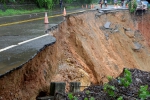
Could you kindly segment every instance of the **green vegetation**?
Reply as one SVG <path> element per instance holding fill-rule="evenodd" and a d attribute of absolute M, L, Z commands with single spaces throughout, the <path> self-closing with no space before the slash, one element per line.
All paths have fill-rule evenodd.
<path fill-rule="evenodd" d="M 90 97 L 90 100 L 95 100 L 95 98 L 94 97 Z"/>
<path fill-rule="evenodd" d="M 76 96 L 75 98 L 72 93 L 70 93 L 68 94 L 69 100 L 77 100 Z"/>
<path fill-rule="evenodd" d="M 124 74 L 122 78 L 119 77 L 118 79 L 118 83 L 123 86 L 126 87 L 128 87 L 132 82 L 132 76 L 130 71 L 126 69 L 124 69 L 124 73 L 122 74 Z M 123 100 L 123 98 L 124 97 L 120 96 L 119 97 L 115 95 L 115 93 L 116 87 L 108 84 L 109 83 L 105 84 L 103 88 L 105 92 L 107 92 L 109 96 L 113 97 L 115 97 L 113 98 L 118 97 L 117 100 Z M 110 76 L 107 77 L 110 82 L 113 78 Z"/>
<path fill-rule="evenodd" d="M 9 9 L 4 12 L 0 10 L 0 16 L 4 16 L 17 15 L 25 14 L 39 12 L 44 12 L 46 10 L 44 9 L 35 9 L 31 11 L 27 10 L 19 10 Z"/>
<path fill-rule="evenodd" d="M 90 92 L 88 89 L 86 92 L 87 96 Z"/>
<path fill-rule="evenodd" d="M 87 96 L 86 98 L 85 96 L 84 100 L 88 100 Z"/>
<path fill-rule="evenodd" d="M 123 87 L 128 87 L 132 82 L 132 76 L 130 71 L 126 69 L 124 71 L 124 77 L 122 78 L 119 77 L 118 79 L 121 85 L 125 86 Z"/>
<path fill-rule="evenodd" d="M 54 5 L 54 0 L 36 0 L 37 5 L 41 8 L 44 7 L 49 9 L 53 9 Z"/>
<path fill-rule="evenodd" d="M 54 9 L 59 7 L 59 0 L 0 0 L 0 16 L 5 16 L 16 15 L 25 14 L 37 12 L 41 12 L 45 11 L 45 9 L 53 10 Z M 97 0 L 63 0 L 63 6 L 66 6 L 66 8 L 71 9 L 76 7 L 73 5 L 78 4 L 76 5 L 83 4 L 96 3 L 99 1 Z M 34 10 L 26 10 L 24 9 L 20 10 L 15 9 L 17 8 L 13 9 L 8 9 L 8 4 L 10 5 L 14 5 L 27 4 L 25 3 L 36 4 L 37 6 L 36 10 L 34 7 Z M 67 7 L 66 5 L 67 3 Z"/>
<path fill-rule="evenodd" d="M 150 92 L 146 89 L 148 89 L 148 85 L 144 86 L 140 86 L 139 94 L 138 95 L 140 99 L 141 100 L 146 100 L 149 96 L 150 98 Z"/>
<path fill-rule="evenodd" d="M 112 76 L 107 76 L 107 78 L 110 82 L 113 78 Z"/>
<path fill-rule="evenodd" d="M 148 4 L 148 9 L 150 9 L 150 4 Z"/>
<path fill-rule="evenodd" d="M 105 84 L 103 88 L 105 92 L 106 92 L 110 95 L 108 96 L 115 97 L 115 93 L 114 90 L 115 92 L 115 87 L 111 85 L 107 84 Z"/>
<path fill-rule="evenodd" d="M 74 97 L 72 93 L 68 93 L 68 96 L 69 100 L 78 100 L 78 99 L 75 95 Z M 96 100 L 95 99 L 94 97 L 91 97 L 88 99 L 88 97 L 85 97 L 84 100 Z M 86 91 L 87 96 L 90 92 L 91 91 Z"/>
<path fill-rule="evenodd" d="M 116 99 L 118 100 L 123 100 L 123 97 L 121 96 Z"/>
<path fill-rule="evenodd" d="M 123 95 L 118 95 L 119 93 L 118 88 L 114 86 L 109 84 L 110 83 L 106 83 L 105 85 L 104 83 L 103 89 L 108 95 L 116 100 L 124 100 L 123 97 Z M 124 69 L 123 76 L 121 79 L 119 76 L 118 80 L 118 84 L 121 84 L 118 86 L 122 86 L 126 88 L 127 90 L 128 85 L 129 87 L 132 82 L 132 75 L 131 73 L 128 69 Z M 144 85 L 146 86 L 140 86 L 140 88 L 137 95 L 139 99 L 137 99 L 137 100 L 141 99 L 139 100 L 147 100 L 148 97 L 150 97 L 150 92 L 148 90 L 148 85 Z M 73 93 L 70 93 L 68 94 L 69 100 L 77 100 L 79 99 L 71 94 Z M 90 97 L 88 96 L 89 97 L 84 97 L 84 100 L 95 100 L 95 98 L 93 97 L 88 98 Z M 108 78 L 109 82 L 114 80 L 113 79 L 111 76 L 110 76 L 106 77 Z M 86 95 L 90 95 L 90 91 L 88 90 L 84 92 L 86 93 Z"/>
<path fill-rule="evenodd" d="M 38 4 L 36 5 L 41 8 L 45 7 L 43 8 L 53 9 L 55 5 L 59 5 L 59 0 L 0 0 L 0 4 L 1 3 L 4 5 L 9 3 L 10 5 L 10 3 L 13 4 L 21 4 L 26 3 L 29 2 L 27 3 Z M 76 3 L 85 4 L 96 3 L 99 1 L 97 0 L 63 0 L 64 5 L 66 3 L 67 4 Z"/>
<path fill-rule="evenodd" d="M 120 85 L 121 85 L 127 88 L 132 82 L 132 75 L 130 71 L 126 69 L 125 68 L 123 75 L 124 73 L 124 77 L 122 78 L 119 77 L 118 80 L 120 81 L 118 81 Z M 148 85 L 144 86 L 140 86 L 139 93 L 138 91 L 138 95 L 140 99 L 141 100 L 147 100 L 148 97 L 150 97 L 150 92 L 146 89 L 148 89 Z M 106 91 L 109 95 L 109 96 L 113 97 L 117 97 L 115 95 L 115 87 L 111 85 L 107 84 L 105 85 L 104 86 L 104 91 Z M 120 96 L 116 99 L 119 100 L 123 100 L 123 98 L 124 97 Z M 112 80 L 112 78 L 110 77 L 108 77 L 108 80 Z"/>
<path fill-rule="evenodd" d="M 132 14 L 133 13 L 136 11 L 137 5 L 136 0 L 131 0 L 131 2 L 129 2 L 128 7 L 129 5 L 129 10 Z"/>

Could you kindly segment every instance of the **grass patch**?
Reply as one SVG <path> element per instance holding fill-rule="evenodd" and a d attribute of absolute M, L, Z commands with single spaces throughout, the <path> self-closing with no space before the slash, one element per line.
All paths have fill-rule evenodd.
<path fill-rule="evenodd" d="M 71 9 L 78 8 L 81 6 L 66 6 L 67 9 Z"/>
<path fill-rule="evenodd" d="M 42 9 L 38 9 L 30 10 L 22 10 L 24 9 L 20 10 L 8 9 L 4 12 L 1 10 L 0 11 L 0 16 L 6 16 L 19 15 L 33 13 L 40 12 L 44 12 L 45 10 L 43 7 Z"/>

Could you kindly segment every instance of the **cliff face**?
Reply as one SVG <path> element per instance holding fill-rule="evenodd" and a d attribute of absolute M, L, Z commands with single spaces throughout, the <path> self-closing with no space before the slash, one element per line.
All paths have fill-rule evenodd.
<path fill-rule="evenodd" d="M 149 21 L 150 16 L 150 12 L 149 11 L 146 15 L 137 17 L 138 18 L 133 18 L 136 19 L 138 22 L 138 28 L 144 37 L 150 47 L 150 38 L 149 40 L 150 36 L 150 28 L 149 30 L 150 23 L 150 19 Z"/>
<path fill-rule="evenodd" d="M 51 80 L 51 78 L 55 72 L 57 68 L 57 53 L 56 48 L 52 45 L 53 46 L 46 47 L 40 52 L 32 59 L 27 62 L 29 63 L 24 64 L 21 68 L 14 71 L 6 75 L 0 79 L 0 100 L 12 100 L 16 99 L 21 100 L 35 100 L 36 96 L 40 94 L 41 92 L 45 93 L 45 96 L 49 91 L 49 87 Z"/>
<path fill-rule="evenodd" d="M 56 37 L 56 43 L 51 46 L 47 47 L 39 53 L 31 60 L 28 63 L 24 64 L 22 68 L 15 71 L 11 73 L 0 79 L 0 99 L 6 100 L 10 99 L 17 98 L 25 100 L 34 100 L 38 94 L 42 91 L 48 94 L 49 90 L 49 85 L 51 81 L 63 81 L 67 82 L 74 81 L 80 81 L 82 86 L 86 86 L 92 84 L 102 84 L 107 81 L 107 76 L 111 76 L 116 77 L 121 73 L 123 68 L 137 68 L 143 70 L 150 71 L 149 65 L 150 65 L 149 47 L 148 44 L 149 42 L 147 36 L 150 36 L 145 31 L 141 34 L 140 20 L 133 20 L 128 12 L 128 11 L 113 12 L 105 14 L 100 15 L 97 11 L 87 11 L 85 12 L 71 15 L 66 17 L 65 21 L 60 24 L 57 30 L 49 32 Z M 104 26 L 106 22 L 110 22 L 110 28 L 105 28 Z M 147 34 L 143 36 L 142 34 Z"/>
<path fill-rule="evenodd" d="M 63 65 L 60 64 L 59 71 L 53 80 L 55 81 L 59 80 L 75 81 L 80 80 L 83 86 L 91 83 L 96 84 L 102 83 L 107 81 L 107 76 L 111 76 L 115 77 L 120 74 L 123 68 L 127 67 L 128 68 L 136 68 L 149 71 L 150 69 L 148 66 L 150 65 L 149 49 L 146 41 L 144 35 L 142 35 L 138 29 L 139 24 L 139 20 L 133 20 L 127 10 L 122 12 L 114 12 L 106 14 L 100 15 L 95 12 L 88 12 L 81 14 L 67 17 L 66 22 L 62 23 L 58 32 L 60 35 L 54 34 L 57 38 L 57 44 L 61 44 L 58 46 L 61 53 L 60 56 Z M 110 22 L 111 24 L 109 29 L 104 28 L 105 22 Z M 77 73 L 82 73 L 80 74 Z"/>

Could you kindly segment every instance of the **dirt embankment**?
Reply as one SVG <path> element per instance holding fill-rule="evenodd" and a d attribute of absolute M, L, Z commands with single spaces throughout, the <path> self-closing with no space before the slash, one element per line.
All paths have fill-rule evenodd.
<path fill-rule="evenodd" d="M 35 100 L 35 99 L 39 94 L 42 95 L 47 95 L 45 94 L 49 92 L 49 86 L 51 79 L 57 68 L 57 53 L 56 49 L 53 45 L 48 47 L 47 47 L 37 54 L 33 59 L 29 60 L 29 62 L 23 65 L 21 68 L 14 71 L 6 75 L 0 79 L 0 100 Z"/>
<path fill-rule="evenodd" d="M 42 91 L 48 92 L 49 88 L 50 81 L 63 81 L 67 82 L 74 81 L 80 81 L 82 86 L 86 86 L 92 84 L 102 84 L 107 81 L 107 76 L 111 76 L 116 77 L 122 72 L 123 68 L 137 68 L 143 70 L 150 71 L 149 65 L 150 65 L 149 47 L 148 44 L 149 43 L 148 38 L 141 34 L 141 30 L 138 26 L 139 21 L 133 21 L 128 11 L 113 12 L 105 14 L 100 15 L 97 11 L 86 11 L 86 12 L 69 16 L 66 17 L 66 21 L 60 24 L 57 30 L 51 32 L 55 36 L 57 40 L 55 44 L 51 46 L 46 48 L 26 64 L 20 69 L 15 71 L 8 75 L 0 79 L 0 99 L 9 99 L 16 98 L 30 100 L 34 100 L 38 94 Z M 110 28 L 106 29 L 104 26 L 106 22 L 110 22 Z M 142 34 L 146 34 L 145 32 Z"/>
<path fill-rule="evenodd" d="M 146 12 L 148 13 L 145 15 L 134 18 L 135 19 L 138 21 L 138 28 L 143 35 L 149 46 L 150 46 L 150 27 L 149 29 L 150 23 L 150 19 L 149 21 L 150 17 L 150 12 Z"/>
<path fill-rule="evenodd" d="M 147 42 L 138 29 L 138 21 L 133 21 L 128 11 L 116 12 L 100 15 L 95 12 L 88 12 L 81 14 L 73 16 L 69 16 L 64 23 L 60 24 L 59 35 L 55 34 L 55 36 L 59 39 L 56 44 L 60 44 L 60 52 L 62 52 L 60 58 L 62 61 L 63 67 L 59 66 L 59 70 L 57 74 L 54 79 L 54 81 L 81 81 L 82 85 L 95 84 L 99 84 L 107 81 L 107 76 L 111 76 L 115 77 L 120 74 L 120 73 L 124 67 L 131 68 L 136 68 L 144 70 L 150 70 L 149 66 L 150 64 L 149 48 Z M 109 29 L 104 28 L 105 22 L 112 22 Z"/>

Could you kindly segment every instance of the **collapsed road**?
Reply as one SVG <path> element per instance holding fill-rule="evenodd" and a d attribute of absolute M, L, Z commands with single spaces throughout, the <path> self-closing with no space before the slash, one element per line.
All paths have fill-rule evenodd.
<path fill-rule="evenodd" d="M 20 68 L 15 70 L 10 73 L 3 76 L 0 80 L 0 99 L 22 99 L 31 100 L 36 98 L 41 91 L 46 92 L 48 95 L 49 91 L 50 82 L 55 81 L 63 81 L 67 83 L 73 81 L 80 81 L 82 86 L 93 84 L 98 84 L 107 82 L 107 76 L 111 76 L 116 77 L 122 72 L 123 68 L 138 68 L 138 69 L 150 71 L 149 64 L 150 66 L 149 46 L 149 42 L 147 38 L 149 30 L 145 25 L 149 24 L 149 22 L 143 19 L 149 18 L 149 13 L 143 17 L 141 23 L 141 17 L 136 17 L 130 14 L 128 10 L 124 10 L 104 11 L 91 10 L 69 15 L 65 17 L 65 21 L 59 24 L 57 29 L 49 32 L 56 38 L 56 42 L 50 46 L 46 46 L 31 59 Z"/>

